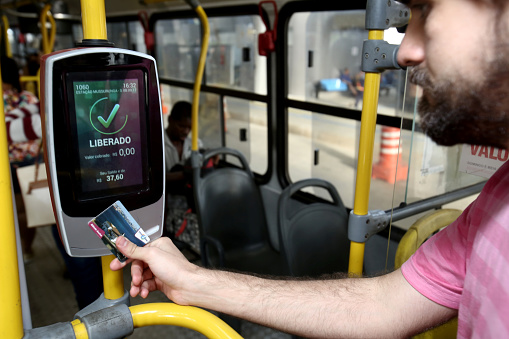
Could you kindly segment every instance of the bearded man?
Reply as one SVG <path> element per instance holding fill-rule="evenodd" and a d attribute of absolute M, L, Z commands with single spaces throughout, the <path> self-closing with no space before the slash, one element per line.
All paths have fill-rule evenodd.
<path fill-rule="evenodd" d="M 140 249 L 122 238 L 117 239 L 118 248 L 132 261 L 132 280 L 131 295 L 146 297 L 150 291 L 160 290 L 176 303 L 183 305 L 193 305 L 225 313 L 300 336 L 324 338 L 353 337 L 406 337 L 446 321 L 457 315 L 459 319 L 458 338 L 508 338 L 509 331 L 509 164 L 504 164 L 490 179 L 479 196 L 455 222 L 429 240 L 398 270 L 377 278 L 296 281 L 274 280 L 233 273 L 210 270 L 190 264 L 168 239 L 162 238 Z M 509 2 L 505 0 L 409 0 L 408 4 L 412 11 L 412 17 L 398 54 L 398 64 L 412 67 L 410 79 L 424 89 L 419 107 L 423 129 L 439 144 L 471 143 L 509 148 L 508 126 L 509 96 L 505 93 L 509 88 Z M 111 269 L 118 269 L 126 265 L 114 260 Z"/>

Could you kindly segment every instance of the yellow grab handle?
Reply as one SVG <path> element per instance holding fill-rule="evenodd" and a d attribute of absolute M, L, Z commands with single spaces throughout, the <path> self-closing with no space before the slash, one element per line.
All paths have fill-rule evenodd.
<path fill-rule="evenodd" d="M 203 34 L 200 54 L 199 61 L 196 73 L 195 82 L 193 90 L 192 115 L 192 151 L 198 151 L 198 115 L 199 101 L 200 89 L 202 81 L 206 59 L 209 41 L 210 31 L 208 19 L 206 14 L 202 7 L 198 6 L 195 10 L 201 21 L 203 29 Z"/>
<path fill-rule="evenodd" d="M 182 306 L 171 303 L 153 303 L 131 306 L 130 308 L 133 319 L 134 328 L 156 325 L 173 325 L 191 329 L 201 333 L 209 338 L 242 338 L 239 334 L 223 321 L 214 315 L 197 307 L 187 306 Z"/>
<path fill-rule="evenodd" d="M 56 24 L 54 19 L 50 11 L 52 5 L 46 4 L 41 13 L 40 19 L 42 39 L 43 51 L 44 54 L 48 54 L 52 52 L 54 45 L 56 33 Z M 51 28 L 50 36 L 48 38 L 48 32 L 46 26 L 46 20 L 50 20 Z"/>

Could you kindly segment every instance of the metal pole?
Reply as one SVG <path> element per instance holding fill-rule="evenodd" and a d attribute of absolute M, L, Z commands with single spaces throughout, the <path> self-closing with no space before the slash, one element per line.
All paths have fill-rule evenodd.
<path fill-rule="evenodd" d="M 0 282 L 0 338 L 23 338 L 23 328 L 21 304 L 20 281 L 19 276 L 15 229 L 11 179 L 10 174 L 10 167 L 8 153 L 7 135 L 5 119 L 3 99 L 0 105 L 0 139 L 0 217 L 2 221 L 0 225 L 2 241 L 0 247 L 1 258 L 0 263 L 0 271 L 2 275 Z M 3 92 L 1 88 L 2 83 L 0 78 L 0 92 L 3 98 Z"/>
<path fill-rule="evenodd" d="M 363 101 L 363 107 L 362 111 L 358 161 L 357 166 L 356 187 L 353 213 L 357 215 L 366 215 L 368 212 L 369 194 L 370 188 L 373 153 L 377 110 L 381 74 L 377 73 L 366 72 Z M 365 243 L 361 243 L 352 241 L 350 248 L 349 273 L 358 276 L 362 275 L 364 257 Z M 384 30 L 369 30 L 368 40 L 383 40 Z"/>
<path fill-rule="evenodd" d="M 81 0 L 81 7 L 82 19 L 83 33 L 84 39 L 96 39 L 107 40 L 106 18 L 104 0 Z"/>
<path fill-rule="evenodd" d="M 193 91 L 192 114 L 192 151 L 197 152 L 198 150 L 198 136 L 199 132 L 198 125 L 198 119 L 199 101 L 202 79 L 204 71 L 209 41 L 210 30 L 207 16 L 201 5 L 195 7 L 193 6 L 201 22 L 203 31 L 201 49 L 199 61 L 196 73 L 195 82 Z"/>
<path fill-rule="evenodd" d="M 81 0 L 82 22 L 84 39 L 107 40 L 106 20 L 104 0 Z M 122 270 L 114 271 L 110 270 L 109 265 L 111 261 L 115 258 L 112 254 L 101 258 L 102 264 L 104 295 L 106 299 L 112 300 L 120 298 L 124 295 L 124 289 L 123 274 Z"/>

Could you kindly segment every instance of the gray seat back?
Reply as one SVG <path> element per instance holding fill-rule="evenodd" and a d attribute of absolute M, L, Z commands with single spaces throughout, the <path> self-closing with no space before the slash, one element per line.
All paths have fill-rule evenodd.
<path fill-rule="evenodd" d="M 220 148 L 206 152 L 203 156 L 202 163 L 217 155 L 231 155 L 237 158 L 242 164 L 242 168 L 227 167 L 215 169 L 209 173 L 202 175 L 200 169 L 193 166 L 193 186 L 197 212 L 199 220 L 201 237 L 211 237 L 219 241 L 225 251 L 246 249 L 266 243 L 268 238 L 265 214 L 260 192 L 253 175 L 246 160 L 242 154 L 236 150 L 227 148 Z"/>
<path fill-rule="evenodd" d="M 291 276 L 318 276 L 324 274 L 340 272 L 347 272 L 348 268 L 349 252 L 350 243 L 348 239 L 348 215 L 345 207 L 339 195 L 333 185 L 323 180 L 317 179 L 308 179 L 294 183 L 283 190 L 279 199 L 279 229 L 280 249 L 286 259 Z M 332 199 L 332 203 L 325 202 L 313 202 L 308 204 L 297 200 L 292 196 L 302 189 L 309 186 L 321 187 L 328 191 Z"/>

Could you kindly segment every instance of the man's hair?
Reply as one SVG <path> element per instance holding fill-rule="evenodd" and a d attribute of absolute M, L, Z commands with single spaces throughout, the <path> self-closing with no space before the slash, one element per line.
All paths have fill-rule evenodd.
<path fill-rule="evenodd" d="M 169 119 L 176 121 L 180 121 L 184 119 L 191 119 L 192 106 L 190 102 L 184 101 L 177 101 L 173 106 L 170 114 Z"/>
<path fill-rule="evenodd" d="M 19 69 L 17 64 L 15 60 L 4 55 L 1 56 L 0 62 L 2 81 L 4 83 L 9 84 L 19 91 L 21 91 L 21 88 L 19 80 Z"/>

